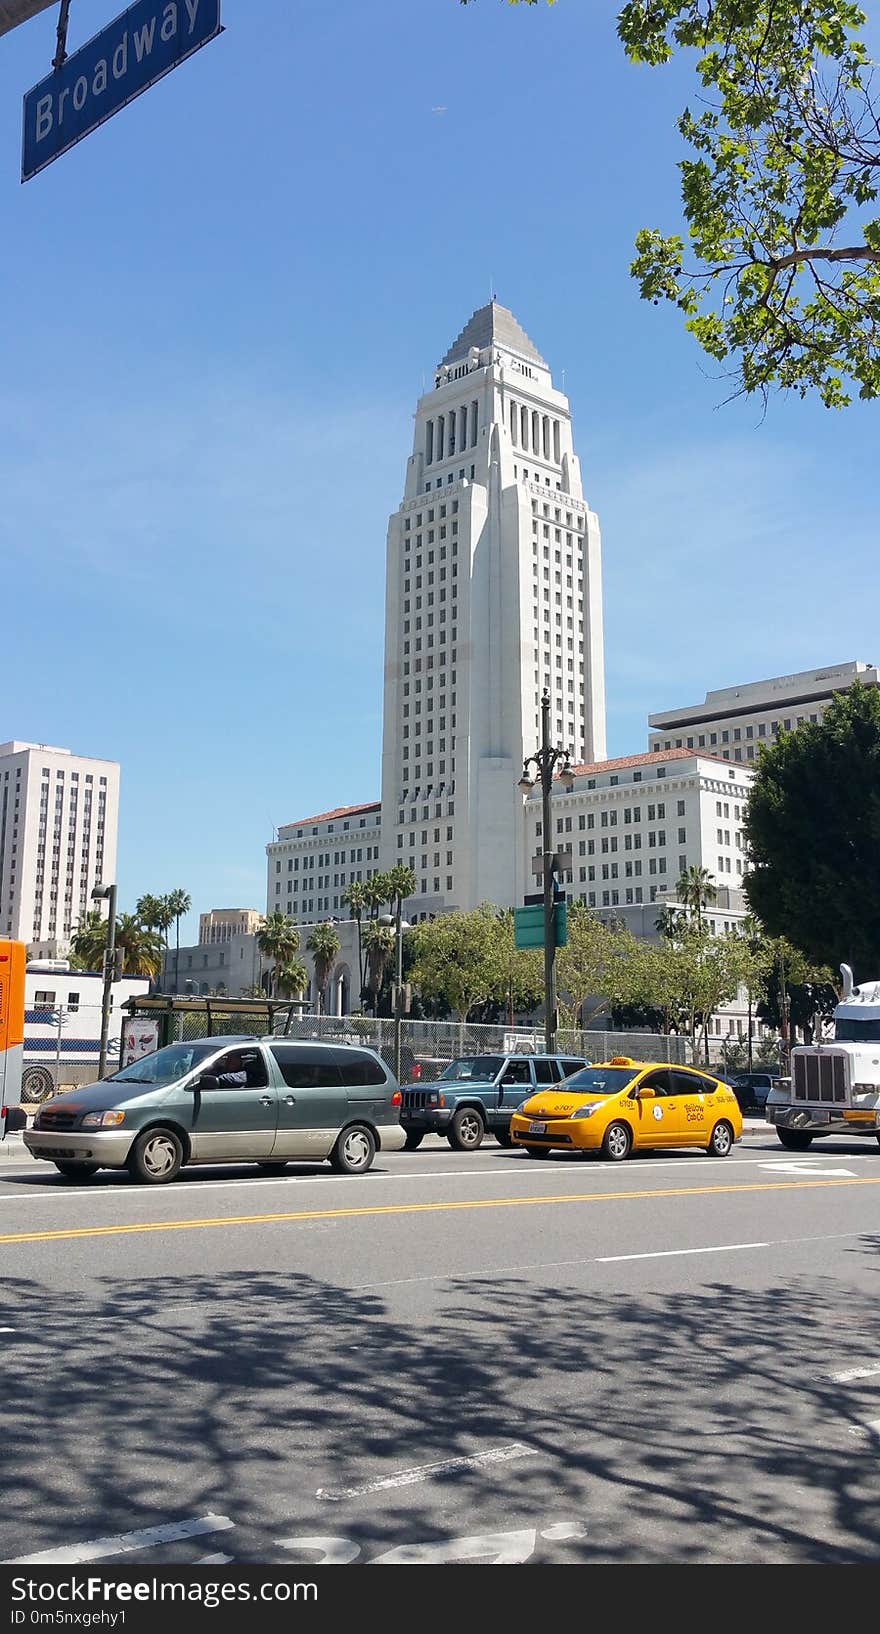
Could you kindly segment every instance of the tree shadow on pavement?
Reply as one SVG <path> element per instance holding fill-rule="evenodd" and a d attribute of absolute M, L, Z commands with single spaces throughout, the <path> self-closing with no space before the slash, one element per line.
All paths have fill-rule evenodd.
<path fill-rule="evenodd" d="M 211 1512 L 230 1517 L 236 1530 L 202 1542 L 245 1560 L 281 1563 L 292 1558 L 278 1543 L 296 1534 L 341 1533 L 362 1543 L 366 1557 L 405 1542 L 451 1539 L 468 1531 L 578 1521 L 587 1538 L 552 1558 L 614 1562 L 839 1562 L 877 1559 L 879 1482 L 869 1433 L 871 1380 L 834 1383 L 834 1370 L 876 1355 L 876 1301 L 850 1288 L 842 1333 L 840 1285 L 815 1275 L 760 1290 L 705 1282 L 684 1293 L 627 1294 L 611 1284 L 611 1268 L 589 1288 L 507 1275 L 450 1279 L 427 1294 L 424 1315 L 396 1316 L 386 1295 L 337 1285 L 292 1271 L 106 1278 L 61 1294 L 24 1279 L 6 1279 L 3 1306 L 18 1333 L 9 1346 L 2 1451 L 3 1559 Z M 429 1482 L 337 1500 L 316 1497 L 319 1488 L 344 1494 L 407 1468 L 470 1456 L 516 1442 L 530 1449 L 529 1457 L 450 1469 Z M 877 1256 L 880 1238 L 864 1237 L 858 1250 Z M 163 1559 L 195 1559 L 200 1550 L 191 1547 Z"/>

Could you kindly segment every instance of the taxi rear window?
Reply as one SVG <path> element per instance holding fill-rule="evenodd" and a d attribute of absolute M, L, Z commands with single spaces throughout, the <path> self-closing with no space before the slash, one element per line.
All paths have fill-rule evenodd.
<path fill-rule="evenodd" d="M 618 1092 L 631 1082 L 636 1075 L 634 1068 L 593 1067 L 582 1070 L 566 1080 L 564 1087 L 566 1091 L 575 1090 L 579 1093 L 595 1094 L 599 1095 Z"/>

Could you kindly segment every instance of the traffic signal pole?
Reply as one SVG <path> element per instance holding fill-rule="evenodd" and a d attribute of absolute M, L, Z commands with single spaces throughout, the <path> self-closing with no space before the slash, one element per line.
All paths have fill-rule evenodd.
<path fill-rule="evenodd" d="M 105 1076 L 112 981 L 114 977 L 115 955 L 116 908 L 117 887 L 114 883 L 105 889 L 109 905 L 107 927 L 107 937 L 104 954 L 102 1008 L 99 1063 L 99 1080 Z"/>

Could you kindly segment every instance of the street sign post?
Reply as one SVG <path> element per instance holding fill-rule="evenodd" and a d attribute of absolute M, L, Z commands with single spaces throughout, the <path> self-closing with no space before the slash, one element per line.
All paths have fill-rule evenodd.
<path fill-rule="evenodd" d="M 221 0 L 139 0 L 24 96 L 22 182 L 30 179 L 222 32 Z"/>

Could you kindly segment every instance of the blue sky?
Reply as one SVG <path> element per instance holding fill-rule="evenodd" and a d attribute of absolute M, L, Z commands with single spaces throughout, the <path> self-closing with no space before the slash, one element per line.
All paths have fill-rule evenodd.
<path fill-rule="evenodd" d="M 613 10 L 567 0 L 550 9 L 423 0 L 224 0 L 225 34 L 24 188 L 18 182 L 21 94 L 46 74 L 54 48 L 54 11 L 0 40 L 0 570 L 5 687 L 0 732 L 121 760 L 120 886 L 126 908 L 141 891 L 188 887 L 195 909 L 265 903 L 264 846 L 275 825 L 344 802 L 377 797 L 379 787 L 385 528 L 401 494 L 416 398 L 441 354 L 491 288 L 517 313 L 571 396 L 586 491 L 603 529 L 610 753 L 644 749 L 648 711 L 698 701 L 709 688 L 857 657 L 877 662 L 878 408 L 858 405 L 839 416 L 800 400 L 731 404 L 671 312 L 641 304 L 627 270 L 638 227 L 679 223 L 676 115 L 693 90 L 687 65 L 652 71 L 628 66 L 614 36 Z M 113 0 L 75 0 L 71 49 L 110 18 Z"/>

